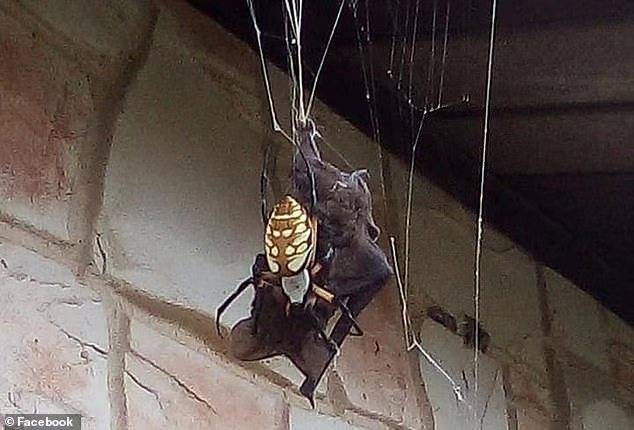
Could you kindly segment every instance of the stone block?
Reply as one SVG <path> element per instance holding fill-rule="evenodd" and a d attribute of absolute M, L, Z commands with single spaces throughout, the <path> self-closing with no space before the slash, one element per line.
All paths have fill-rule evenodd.
<path fill-rule="evenodd" d="M 478 361 L 478 376 L 477 391 L 474 373 L 474 357 L 473 350 L 464 347 L 461 339 L 429 319 L 423 325 L 421 333 L 423 349 L 444 369 L 458 388 L 464 400 L 459 400 L 451 382 L 434 366 L 421 355 L 420 361 L 421 369 L 434 413 L 434 419 L 437 429 L 459 429 L 476 428 L 507 429 L 506 404 L 501 369 L 495 361 L 485 355 L 480 355 Z"/>
<path fill-rule="evenodd" d="M 601 368 L 574 353 L 560 351 L 561 360 L 566 364 L 563 368 L 565 379 L 567 395 L 570 406 L 570 419 L 572 428 L 595 430 L 631 428 L 634 421 L 631 385 L 627 386 L 627 380 L 616 379 L 614 375 L 610 375 Z M 627 379 L 627 374 L 621 376 Z M 623 359 L 627 360 L 626 354 Z"/>
<path fill-rule="evenodd" d="M 313 411 L 310 411 L 294 407 L 290 408 L 290 430 L 357 430 L 362 428 L 348 423 L 342 419 L 319 414 Z"/>
<path fill-rule="evenodd" d="M 534 412 L 541 416 L 551 416 L 553 411 L 550 392 L 548 387 L 548 383 L 543 375 L 538 374 L 530 368 L 531 363 L 523 364 L 519 365 L 515 363 L 508 370 L 507 383 L 512 395 L 511 401 L 518 411 L 523 410 L 529 410 Z"/>
<path fill-rule="evenodd" d="M 540 307 L 538 294 L 535 262 L 520 249 L 514 248 L 499 252 L 484 248 L 482 260 L 480 298 L 480 314 L 483 327 L 491 336 L 492 344 L 510 354 L 516 362 L 542 373 L 545 368 L 543 352 L 543 339 Z"/>
<path fill-rule="evenodd" d="M 517 430 L 543 430 L 551 428 L 551 421 L 545 416 L 539 412 L 528 409 L 518 409 L 517 414 Z"/>
<path fill-rule="evenodd" d="M 425 313 L 425 295 L 429 295 L 433 300 L 455 315 L 468 314 L 473 316 L 474 236 L 467 225 L 445 216 L 442 212 L 426 210 L 420 205 L 416 205 L 421 212 L 414 217 L 411 226 L 409 277 L 408 295 L 410 312 L 415 316 Z M 405 277 L 405 252 L 401 252 L 401 272 Z"/>
<path fill-rule="evenodd" d="M 425 415 L 430 411 L 419 374 L 414 374 L 419 370 L 411 365 L 409 354 L 406 349 L 399 309 L 392 304 L 389 297 L 397 294 L 386 289 L 394 288 L 394 284 L 389 284 L 366 309 L 359 320 L 365 334 L 362 338 L 349 337 L 344 344 L 341 353 L 336 362 L 335 373 L 328 376 L 328 392 L 335 408 L 350 406 L 367 411 L 414 428 L 422 428 L 429 423 Z"/>
<path fill-rule="evenodd" d="M 431 301 L 459 318 L 464 314 L 473 317 L 475 313 L 474 298 L 476 219 L 457 202 L 428 182 L 415 175 L 413 185 L 413 215 L 411 219 L 409 265 L 408 308 L 411 317 L 416 318 L 424 314 Z M 490 334 L 492 344 L 520 359 L 531 363 L 536 367 L 543 368 L 541 349 L 541 319 L 536 285 L 535 262 L 508 239 L 485 224 L 482 254 L 480 293 L 480 317 L 483 328 Z M 393 171 L 395 189 L 407 190 L 407 178 L 402 169 Z M 405 191 L 398 194 L 401 227 L 406 226 L 405 216 L 407 195 Z M 403 249 L 400 253 L 400 269 L 404 281 L 406 253 Z M 405 240 L 401 234 L 398 244 L 404 247 Z"/>
<path fill-rule="evenodd" d="M 634 417 L 631 412 L 628 413 L 627 409 L 608 400 L 603 400 L 592 403 L 584 408 L 581 419 L 582 423 L 581 428 L 585 430 L 615 430 L 630 429 L 634 427 Z"/>
<path fill-rule="evenodd" d="M 89 51 L 95 56 L 116 57 L 123 55 L 135 47 L 143 29 L 143 23 L 150 14 L 151 2 L 143 0 L 135 0 L 131 1 L 119 0 L 104 2 L 93 0 L 78 2 L 71 0 L 51 1 L 21 0 L 20 3 L 25 10 L 36 16 L 44 22 L 65 40 L 77 45 L 77 48 Z"/>
<path fill-rule="evenodd" d="M 174 33 L 169 18 L 161 11 L 147 62 L 128 92 L 125 108 L 117 124 L 105 185 L 104 208 L 100 222 L 110 273 L 164 299 L 200 309 L 210 314 L 249 272 L 254 256 L 262 247 L 262 224 L 259 211 L 259 167 L 263 140 L 236 111 L 221 84 L 212 79 L 194 53 L 186 50 L 180 40 L 184 35 Z M 225 321 L 228 325 L 245 313 L 249 301 L 246 297 L 228 310 Z"/>
<path fill-rule="evenodd" d="M 265 385 L 258 384 L 234 373 L 216 357 L 196 351 L 172 339 L 133 319 L 131 325 L 131 351 L 126 360 L 126 388 L 130 428 L 142 430 L 148 429 L 181 428 L 188 426 L 195 428 L 252 428 L 283 429 L 287 419 L 286 405 L 281 395 Z"/>
<path fill-rule="evenodd" d="M 609 367 L 607 350 L 609 345 L 608 334 L 602 322 L 601 311 L 601 306 L 591 297 L 562 276 L 551 270 L 545 270 L 545 281 L 546 281 L 553 328 L 553 335 L 557 342 L 573 353 L 595 366 L 607 371 Z"/>
<path fill-rule="evenodd" d="M 0 91 L 3 96 L 0 105 L 0 133 L 3 137 L 0 146 L 0 179 L 1 211 L 41 230 L 45 230 L 63 239 L 68 239 L 67 215 L 70 208 L 70 199 L 76 177 L 79 146 L 87 131 L 89 118 L 92 110 L 92 102 L 86 75 L 71 61 L 42 39 L 36 28 L 20 22 L 0 11 L 0 45 L 3 59 L 0 65 Z"/>
<path fill-rule="evenodd" d="M 634 349 L 625 344 L 615 341 L 610 344 L 608 353 L 611 370 L 611 375 L 614 379 L 616 381 L 625 388 L 630 390 L 631 394 L 634 393 Z"/>
<path fill-rule="evenodd" d="M 74 282 L 69 270 L 23 249 L 5 244 L 0 244 L 0 255 L 2 259 L 0 270 L 0 324 L 3 328 L 0 335 L 3 352 L 0 356 L 0 389 L 5 395 L 10 411 L 29 413 L 80 413 L 83 417 L 83 429 L 108 429 L 110 424 L 106 357 L 108 350 L 106 319 L 101 299 L 95 292 Z"/>

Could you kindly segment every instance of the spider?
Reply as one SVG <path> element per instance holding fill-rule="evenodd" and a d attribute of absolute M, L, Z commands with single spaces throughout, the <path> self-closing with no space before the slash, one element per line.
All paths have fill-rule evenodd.
<path fill-rule="evenodd" d="M 317 222 L 291 195 L 286 195 L 274 208 L 266 227 L 265 240 L 265 253 L 258 254 L 252 267 L 252 275 L 241 283 L 237 288 L 218 308 L 216 316 L 216 330 L 220 334 L 220 317 L 231 303 L 251 285 L 258 289 L 277 288 L 283 291 L 280 302 L 286 315 L 305 313 L 319 335 L 334 350 L 339 346 L 325 334 L 323 316 L 316 313 L 315 307 L 318 300 L 323 301 L 325 305 L 334 305 L 339 309 L 344 317 L 349 319 L 356 331 L 353 335 L 362 336 L 363 332 L 356 320 L 352 315 L 345 302 L 323 286 L 327 263 L 332 253 L 327 254 L 322 262 L 315 262 L 317 230 Z M 258 329 L 258 317 L 261 312 L 262 300 L 256 300 L 254 307 L 254 321 L 250 328 L 252 334 L 256 336 Z M 320 277 L 322 286 L 314 281 Z"/>
<path fill-rule="evenodd" d="M 231 330 L 231 348 L 233 355 L 242 360 L 257 360 L 281 354 L 286 355 L 306 377 L 300 388 L 301 393 L 314 405 L 313 392 L 347 336 L 364 334 L 355 319 L 393 274 L 383 250 L 376 244 L 380 231 L 372 218 L 372 199 L 367 183 L 368 175 L 366 170 L 358 170 L 348 173 L 323 160 L 318 147 L 321 137 L 311 119 L 297 126 L 292 178 L 292 191 L 276 205 L 268 221 L 264 238 L 265 253 L 257 255 L 252 268 L 252 273 L 218 309 L 216 322 L 229 304 L 250 285 L 255 285 L 255 297 L 252 304 L 251 316 L 238 322 Z M 324 331 L 338 308 L 341 314 L 328 337 Z"/>

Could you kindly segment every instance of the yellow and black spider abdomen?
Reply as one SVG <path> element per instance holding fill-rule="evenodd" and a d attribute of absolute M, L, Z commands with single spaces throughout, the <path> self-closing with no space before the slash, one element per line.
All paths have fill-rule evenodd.
<path fill-rule="evenodd" d="M 265 236 L 265 252 L 270 271 L 275 274 L 285 277 L 297 275 L 313 262 L 316 237 L 316 225 L 307 212 L 292 196 L 288 195 L 275 205 L 267 225 Z"/>

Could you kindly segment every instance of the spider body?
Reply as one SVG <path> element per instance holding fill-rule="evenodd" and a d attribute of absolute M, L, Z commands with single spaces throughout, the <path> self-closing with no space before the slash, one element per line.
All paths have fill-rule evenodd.
<path fill-rule="evenodd" d="M 274 295 L 279 308 L 283 308 L 286 317 L 297 316 L 305 316 L 319 335 L 333 350 L 339 346 L 330 340 L 324 331 L 326 318 L 323 313 L 317 314 L 314 309 L 318 301 L 323 301 L 326 308 L 330 305 L 338 307 L 346 318 L 350 318 L 360 335 L 361 331 L 348 309 L 346 304 L 323 286 L 329 254 L 319 262 L 315 262 L 315 255 L 317 232 L 317 222 L 292 196 L 287 195 L 275 206 L 267 224 L 264 237 L 265 253 L 256 255 L 251 277 L 242 282 L 237 289 L 217 310 L 216 325 L 219 333 L 220 316 L 226 309 L 248 286 L 256 287 L 256 298 L 254 302 L 252 316 L 253 321 L 250 326 L 251 334 L 257 336 L 263 300 L 261 296 L 271 289 L 283 293 Z"/>
<path fill-rule="evenodd" d="M 266 227 L 265 240 L 265 251 L 269 268 L 272 273 L 280 277 L 282 287 L 291 303 L 296 304 L 304 301 L 310 285 L 310 271 L 314 263 L 317 232 L 317 221 L 292 197 L 288 194 L 276 205 Z"/>

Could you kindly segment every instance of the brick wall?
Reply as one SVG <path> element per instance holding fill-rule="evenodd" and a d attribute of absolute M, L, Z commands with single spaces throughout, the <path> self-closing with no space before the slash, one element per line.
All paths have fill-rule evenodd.
<path fill-rule="evenodd" d="M 318 390 L 316 411 L 297 394 L 298 372 L 284 358 L 246 365 L 228 356 L 226 340 L 215 336 L 213 314 L 216 307 L 247 273 L 254 255 L 260 250 L 259 171 L 265 145 L 271 142 L 279 160 L 272 184 L 282 188 L 288 171 L 289 147 L 272 137 L 257 56 L 220 27 L 180 2 L 121 1 L 25 1 L 0 3 L 0 324 L 0 370 L 0 412 L 80 412 L 88 429 L 250 428 L 291 429 L 372 428 L 459 429 L 482 425 L 488 429 L 624 429 L 632 426 L 633 338 L 631 329 L 556 273 L 537 263 L 507 239 L 488 228 L 485 238 L 482 302 L 483 327 L 491 335 L 491 348 L 480 358 L 478 391 L 473 390 L 472 354 L 460 337 L 423 315 L 432 303 L 457 316 L 472 314 L 473 217 L 447 195 L 420 178 L 415 180 L 409 306 L 426 350 L 436 358 L 464 392 L 465 402 L 457 402 L 448 380 L 415 351 L 405 351 L 397 289 L 387 288 L 360 319 L 368 335 L 347 341 L 340 357 Z M 407 167 L 386 154 L 392 171 L 383 178 L 394 192 L 390 214 L 383 213 L 379 151 L 375 144 L 319 103 L 315 114 L 327 140 L 354 165 L 370 168 L 379 221 L 386 236 L 402 229 Z M 246 295 L 227 312 L 223 325 L 229 326 L 247 313 L 250 297 Z M 283 93 L 288 77 L 272 67 L 272 85 Z M 280 112 L 286 112 L 284 97 L 278 97 Z"/>

